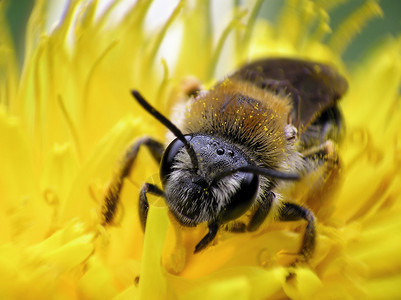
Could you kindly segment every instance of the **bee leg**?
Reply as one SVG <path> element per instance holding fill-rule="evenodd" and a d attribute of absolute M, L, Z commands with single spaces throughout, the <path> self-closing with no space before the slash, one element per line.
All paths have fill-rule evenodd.
<path fill-rule="evenodd" d="M 335 143 L 331 140 L 327 140 L 321 144 L 307 149 L 301 153 L 305 159 L 312 159 L 312 160 L 317 158 L 319 161 L 326 162 L 330 162 L 334 164 L 338 162 L 337 152 L 335 147 Z"/>
<path fill-rule="evenodd" d="M 246 232 L 247 227 L 245 223 L 241 222 L 234 222 L 234 223 L 227 225 L 224 228 L 224 230 L 235 233 L 241 233 Z"/>
<path fill-rule="evenodd" d="M 326 140 L 331 139 L 337 142 L 341 140 L 344 134 L 344 118 L 338 106 L 334 106 L 325 110 L 321 115 L 315 122 L 321 125 L 320 140 L 322 141 Z"/>
<path fill-rule="evenodd" d="M 163 192 L 160 188 L 155 185 L 149 183 L 145 183 L 142 187 L 139 198 L 139 206 L 138 208 L 139 216 L 143 231 L 145 231 L 147 216 L 149 208 L 149 205 L 146 194 L 149 193 L 157 196 L 161 196 L 164 197 L 164 193 Z"/>
<path fill-rule="evenodd" d="M 158 162 L 160 162 L 164 150 L 164 146 L 159 142 L 148 137 L 144 137 L 130 146 L 127 151 L 122 160 L 116 173 L 113 177 L 106 191 L 102 207 L 101 213 L 103 218 L 102 225 L 111 224 L 113 221 L 116 212 L 124 182 L 124 179 L 129 176 L 130 171 L 135 161 L 140 148 L 142 145 L 147 147 L 154 158 Z"/>
<path fill-rule="evenodd" d="M 299 254 L 306 260 L 310 258 L 313 253 L 315 246 L 315 217 L 311 211 L 303 207 L 293 203 L 284 202 L 279 214 L 279 221 L 296 221 L 302 219 L 306 220 L 308 224 L 307 224 L 304 235 L 301 247 Z"/>
<path fill-rule="evenodd" d="M 159 142 L 149 137 L 143 137 L 138 141 L 131 145 L 125 155 L 123 162 L 125 172 L 125 176 L 128 176 L 130 169 L 136 158 L 140 148 L 142 145 L 147 147 L 154 159 L 159 163 L 161 160 L 164 150 L 164 145 Z"/>
<path fill-rule="evenodd" d="M 247 227 L 247 231 L 256 231 L 267 217 L 274 199 L 275 199 L 275 195 L 272 191 L 262 195 L 262 202 L 260 206 L 257 209 L 251 219 Z"/>
<path fill-rule="evenodd" d="M 209 230 L 209 231 L 196 246 L 194 252 L 195 253 L 197 253 L 202 250 L 216 237 L 219 227 L 219 223 L 216 221 L 208 224 Z"/>

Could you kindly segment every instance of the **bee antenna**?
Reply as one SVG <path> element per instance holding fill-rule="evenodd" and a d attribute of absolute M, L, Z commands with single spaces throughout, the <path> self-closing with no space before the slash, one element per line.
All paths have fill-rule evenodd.
<path fill-rule="evenodd" d="M 198 171 L 198 162 L 196 154 L 192 146 L 186 139 L 183 134 L 174 124 L 158 111 L 148 102 L 144 99 L 142 95 L 136 90 L 132 90 L 131 92 L 133 96 L 141 106 L 161 123 L 166 127 L 183 143 L 190 158 L 194 169 Z"/>
<path fill-rule="evenodd" d="M 280 179 L 285 180 L 299 180 L 300 178 L 301 177 L 297 174 L 291 173 L 286 173 L 279 171 L 271 169 L 259 167 L 258 166 L 246 165 L 247 166 L 242 166 L 229 169 L 228 169 L 217 174 L 213 179 L 210 185 L 212 185 L 216 183 L 223 178 L 234 174 L 238 172 L 250 173 L 259 175 L 267 177 Z"/>

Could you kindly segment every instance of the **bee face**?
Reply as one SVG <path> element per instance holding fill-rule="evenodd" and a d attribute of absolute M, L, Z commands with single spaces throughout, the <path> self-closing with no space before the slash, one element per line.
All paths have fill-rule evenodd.
<path fill-rule="evenodd" d="M 193 147 L 199 162 L 198 170 L 194 170 L 188 154 L 185 150 L 184 145 L 180 140 L 176 139 L 167 148 L 162 159 L 160 172 L 167 205 L 181 225 L 194 226 L 200 223 L 216 220 L 227 222 L 237 218 L 249 209 L 255 198 L 258 190 L 259 182 L 258 175 L 240 172 L 216 182 L 212 182 L 216 175 L 230 168 L 240 166 L 246 166 L 252 163 L 246 155 L 238 148 L 224 141 L 211 136 L 203 135 L 187 135 L 186 138 Z"/>
<path fill-rule="evenodd" d="M 329 167 L 334 165 L 326 162 L 335 155 L 317 155 L 341 138 L 341 113 L 337 106 L 337 101 L 347 89 L 347 82 L 333 67 L 316 62 L 281 58 L 262 60 L 246 65 L 219 83 L 209 91 L 195 92 L 198 96 L 192 100 L 187 110 L 182 112 L 181 129 L 177 127 L 148 103 L 136 90 L 132 92 L 139 104 L 170 130 L 176 137 L 165 150 L 161 143 L 149 138 L 142 139 L 131 146 L 124 159 L 120 173 L 112 183 L 105 198 L 104 213 L 106 223 L 110 222 L 123 185 L 123 178 L 127 176 L 141 146 L 146 146 L 156 160 L 160 162 L 160 174 L 163 189 L 145 182 L 140 194 L 139 213 L 144 228 L 148 209 L 147 193 L 163 196 L 172 215 L 184 226 L 195 226 L 204 222 L 208 223 L 209 231 L 195 247 L 195 253 L 206 248 L 215 237 L 222 224 L 229 223 L 246 214 L 249 222 L 240 226 L 242 230 L 255 231 L 270 214 L 279 220 L 288 221 L 303 219 L 308 222 L 299 254 L 306 259 L 312 255 L 315 242 L 314 216 L 311 211 L 280 196 L 280 188 L 285 180 L 296 180 L 323 165 Z"/>

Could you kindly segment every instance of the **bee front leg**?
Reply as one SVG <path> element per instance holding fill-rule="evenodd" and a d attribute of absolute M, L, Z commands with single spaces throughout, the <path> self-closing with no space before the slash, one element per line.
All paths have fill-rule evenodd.
<path fill-rule="evenodd" d="M 275 194 L 270 191 L 263 194 L 261 198 L 260 204 L 257 208 L 247 225 L 241 222 L 236 222 L 229 225 L 225 227 L 225 230 L 236 233 L 247 232 L 245 231 L 251 232 L 256 231 L 261 225 L 269 214 L 273 201 L 275 198 Z"/>
<path fill-rule="evenodd" d="M 256 231 L 267 217 L 274 199 L 275 199 L 275 194 L 272 192 L 266 192 L 268 193 L 262 195 L 262 202 L 261 204 L 257 209 L 251 219 L 247 227 L 247 231 Z"/>
<path fill-rule="evenodd" d="M 102 224 L 104 225 L 112 223 L 117 209 L 120 198 L 120 196 L 124 183 L 124 179 L 128 177 L 131 169 L 137 157 L 140 148 L 143 146 L 147 147 L 155 160 L 160 163 L 164 149 L 164 146 L 159 142 L 149 137 L 144 137 L 130 146 L 127 151 L 123 158 L 122 162 L 120 163 L 116 173 L 113 177 L 107 188 L 102 206 L 101 212 L 103 219 Z"/>
<path fill-rule="evenodd" d="M 295 221 L 303 219 L 307 221 L 307 225 L 305 231 L 301 247 L 299 254 L 302 255 L 305 260 L 307 260 L 312 256 L 315 246 L 315 217 L 311 211 L 303 207 L 293 203 L 285 202 L 283 206 L 280 211 L 279 218 L 280 221 Z"/>
<path fill-rule="evenodd" d="M 312 159 L 316 158 L 320 160 L 329 162 L 334 164 L 337 163 L 338 158 L 336 149 L 335 144 L 332 140 L 327 140 L 319 145 L 310 147 L 311 148 L 306 149 L 303 151 L 301 153 L 305 159 Z"/>
<path fill-rule="evenodd" d="M 149 208 L 149 205 L 146 194 L 149 193 L 157 196 L 161 196 L 164 197 L 164 193 L 160 188 L 155 185 L 149 183 L 145 183 L 142 187 L 139 198 L 139 206 L 138 208 L 140 221 L 142 226 L 143 231 L 145 231 L 147 216 Z"/>
<path fill-rule="evenodd" d="M 219 227 L 219 223 L 216 221 L 209 223 L 208 228 L 209 226 L 209 231 L 196 246 L 195 249 L 194 253 L 197 253 L 202 250 L 216 237 Z"/>

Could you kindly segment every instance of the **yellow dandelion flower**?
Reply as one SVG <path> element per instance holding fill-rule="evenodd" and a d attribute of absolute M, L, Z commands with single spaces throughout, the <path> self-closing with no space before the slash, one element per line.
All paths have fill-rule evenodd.
<path fill-rule="evenodd" d="M 376 1 L 365 1 L 332 33 L 329 24 L 330 10 L 339 3 L 335 1 L 287 0 L 274 25 L 257 17 L 262 1 L 216 13 L 210 1 L 177 1 L 174 6 L 144 1 L 129 3 L 122 1 L 70 1 L 55 25 L 49 29 L 49 1 L 37 0 L 28 23 L 24 64 L 20 75 L 5 15 L 6 3 L 0 2 L 0 135 L 2 139 L 0 151 L 0 208 L 0 299 L 136 299 L 208 299 L 303 299 L 354 298 L 395 299 L 401 297 L 401 239 L 399 235 L 401 228 L 401 135 L 398 128 L 401 123 L 400 85 L 401 81 L 401 38 L 388 38 L 355 68 L 348 70 L 341 58 L 342 52 L 366 21 L 382 13 Z M 123 186 L 112 222 L 105 222 L 105 194 L 118 184 L 119 161 L 130 144 L 142 136 L 149 136 L 163 142 L 167 130 L 131 99 L 130 90 L 137 89 L 164 115 L 174 115 L 170 108 L 180 97 L 180 82 L 189 75 L 194 75 L 208 86 L 249 59 L 279 55 L 333 62 L 349 80 L 349 91 L 341 102 L 347 129 L 344 141 L 339 147 L 341 167 L 335 181 L 317 194 L 311 194 L 307 185 L 287 192 L 294 200 L 311 208 L 316 216 L 316 251 L 306 264 L 291 264 L 298 250 L 304 226 L 304 222 L 270 223 L 256 232 L 239 234 L 220 232 L 215 243 L 200 253 L 193 254 L 193 247 L 205 234 L 206 227 L 180 228 L 171 216 L 161 198 L 151 197 L 145 235 L 142 231 L 138 214 L 138 196 L 143 182 L 159 183 L 158 167 L 146 150 L 141 152 Z M 164 20 L 155 24 L 150 17 L 161 10 Z"/>

